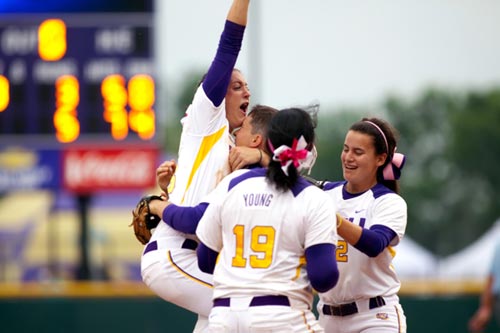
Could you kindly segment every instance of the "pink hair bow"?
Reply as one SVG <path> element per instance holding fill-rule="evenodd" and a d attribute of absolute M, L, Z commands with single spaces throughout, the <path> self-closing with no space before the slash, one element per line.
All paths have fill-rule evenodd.
<path fill-rule="evenodd" d="M 401 174 L 401 170 L 403 167 L 406 160 L 406 159 L 405 155 L 398 153 L 394 153 L 393 157 L 390 163 L 387 164 L 383 171 L 383 176 L 384 180 L 396 180 L 400 178 Z"/>

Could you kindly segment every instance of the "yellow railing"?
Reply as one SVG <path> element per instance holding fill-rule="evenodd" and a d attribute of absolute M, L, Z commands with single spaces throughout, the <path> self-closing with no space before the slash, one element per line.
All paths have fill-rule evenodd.
<path fill-rule="evenodd" d="M 0 283 L 0 298 L 21 298 L 44 297 L 79 297 L 83 298 L 88 297 L 103 297 L 107 298 L 128 297 L 157 297 L 142 282 L 134 281 L 106 282 L 97 282 L 92 281 L 86 282 L 58 282 Z M 465 295 L 477 295 L 481 293 L 484 287 L 484 281 L 472 280 L 404 280 L 399 295 L 402 296 L 442 296 Z"/>
<path fill-rule="evenodd" d="M 107 297 L 111 298 L 122 297 L 147 297 L 155 295 L 141 282 L 95 282 L 58 282 L 0 283 L 0 298 L 19 298 L 42 297 L 69 297 L 73 298 L 78 297 Z"/>
<path fill-rule="evenodd" d="M 402 296 L 410 295 L 408 296 L 419 295 L 453 295 L 476 294 L 480 294 L 485 286 L 485 281 L 483 280 L 472 279 L 442 280 L 433 279 L 431 280 L 403 280 L 399 294 Z"/>

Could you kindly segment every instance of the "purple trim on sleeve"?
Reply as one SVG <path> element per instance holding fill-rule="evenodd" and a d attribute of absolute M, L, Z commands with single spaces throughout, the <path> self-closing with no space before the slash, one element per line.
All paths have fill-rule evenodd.
<path fill-rule="evenodd" d="M 389 193 L 396 193 L 382 184 L 378 183 L 371 189 L 373 193 L 374 198 L 377 198 Z"/>
<path fill-rule="evenodd" d="M 353 246 L 370 257 L 375 257 L 379 255 L 390 243 L 397 235 L 395 231 L 386 226 L 380 225 L 375 225 L 368 229 L 363 229 L 359 241 Z"/>
<path fill-rule="evenodd" d="M 209 248 L 205 245 L 202 243 L 200 243 L 197 249 L 198 266 L 200 270 L 206 273 L 213 274 L 216 263 L 216 260 L 219 253 Z"/>
<path fill-rule="evenodd" d="M 239 52 L 241 48 L 245 27 L 226 20 L 225 26 L 220 39 L 218 48 L 214 59 L 202 84 L 205 92 L 207 96 L 215 106 L 219 106 L 222 102 L 227 92 L 233 70 L 236 63 Z"/>
<path fill-rule="evenodd" d="M 193 207 L 179 206 L 171 204 L 164 209 L 162 217 L 163 221 L 171 227 L 176 230 L 182 232 L 190 234 L 195 234 L 196 228 L 207 207 L 208 207 L 208 203 L 201 203 L 198 205 Z"/>
<path fill-rule="evenodd" d="M 319 244 L 309 247 L 305 250 L 305 254 L 307 263 L 306 269 L 311 284 L 314 289 L 319 292 L 326 292 L 335 286 L 338 282 L 339 274 L 335 253 L 336 245 L 323 243 L 324 244 Z"/>
<path fill-rule="evenodd" d="M 342 186 L 347 182 L 343 181 L 338 181 L 334 182 L 326 182 L 323 187 L 323 188 L 325 191 L 333 189 L 339 186 Z"/>
<path fill-rule="evenodd" d="M 303 178 L 301 177 L 300 176 L 297 180 L 297 182 L 291 189 L 292 192 L 295 198 L 299 194 L 306 188 L 310 186 L 314 186 L 312 184 Z"/>
<path fill-rule="evenodd" d="M 247 172 L 231 180 L 228 187 L 228 191 L 241 182 L 247 179 L 257 177 L 265 177 L 267 172 L 267 168 L 263 168 L 254 168 Z M 290 189 L 295 197 L 299 194 L 306 188 L 313 185 L 305 179 L 301 177 L 299 177 L 296 184 Z"/>
<path fill-rule="evenodd" d="M 266 175 L 267 169 L 263 168 L 255 168 L 248 171 L 237 177 L 233 178 L 230 182 L 228 187 L 228 191 L 232 189 L 235 186 L 245 180 L 256 177 L 265 177 Z"/>
<path fill-rule="evenodd" d="M 378 198 L 386 194 L 392 193 L 396 193 L 395 192 L 386 187 L 382 184 L 379 183 L 375 185 L 375 186 L 368 190 L 364 192 L 353 194 L 346 191 L 345 186 L 344 186 L 342 190 L 342 196 L 344 200 L 346 200 L 354 198 L 362 195 L 368 191 L 372 192 L 374 198 Z M 345 185 L 345 181 L 340 184 Z"/>

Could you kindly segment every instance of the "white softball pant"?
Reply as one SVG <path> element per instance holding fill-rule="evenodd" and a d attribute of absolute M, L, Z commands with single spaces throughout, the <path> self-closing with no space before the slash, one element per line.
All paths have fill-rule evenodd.
<path fill-rule="evenodd" d="M 326 333 L 406 333 L 407 329 L 406 322 L 406 318 L 397 296 L 383 297 L 378 296 L 370 299 L 359 300 L 348 304 L 336 305 L 325 305 L 321 300 L 318 304 L 319 322 L 324 328 Z"/>
<path fill-rule="evenodd" d="M 212 275 L 202 272 L 198 267 L 196 252 L 194 248 L 197 242 L 188 239 L 178 244 L 168 242 L 169 248 L 163 247 L 164 244 L 157 244 L 156 241 L 148 244 L 144 251 L 141 262 L 141 271 L 143 282 L 155 293 L 164 300 L 190 311 L 198 314 L 199 318 L 195 328 L 193 332 L 206 332 L 208 324 L 208 316 L 212 307 Z M 178 245 L 174 249 L 173 245 Z"/>
<path fill-rule="evenodd" d="M 218 299 L 214 300 L 214 305 L 209 317 L 209 333 L 216 333 L 305 333 L 323 333 L 324 331 L 316 319 L 313 312 L 305 306 L 298 308 L 292 307 L 285 296 L 259 296 L 253 297 L 237 297 Z"/>

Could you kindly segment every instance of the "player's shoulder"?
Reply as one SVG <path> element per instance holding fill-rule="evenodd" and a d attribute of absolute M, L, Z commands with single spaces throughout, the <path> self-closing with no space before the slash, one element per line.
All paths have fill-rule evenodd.
<path fill-rule="evenodd" d="M 324 191 L 331 191 L 337 189 L 342 189 L 342 188 L 346 182 L 347 181 L 325 181 L 322 188 L 323 188 Z"/>
<path fill-rule="evenodd" d="M 295 196 L 295 201 L 294 205 L 305 208 L 308 215 L 313 216 L 324 213 L 334 215 L 334 211 L 337 205 L 335 201 L 336 200 L 332 200 L 331 196 L 320 188 L 309 183 L 305 184 L 302 190 L 299 194 Z"/>
<path fill-rule="evenodd" d="M 213 132 L 219 129 L 227 123 L 227 120 L 225 116 L 225 110 L 224 103 L 217 107 L 212 102 L 208 97 L 201 84 L 197 89 L 191 103 L 188 107 L 184 117 L 181 121 L 184 129 L 190 129 L 190 131 L 195 133 L 200 132 L 204 134 Z"/>
<path fill-rule="evenodd" d="M 192 119 L 196 112 L 199 112 L 202 108 L 204 109 L 207 105 L 208 102 L 210 102 L 204 90 L 203 89 L 201 83 L 196 90 L 193 99 L 187 108 L 186 112 L 185 113 L 184 120 L 191 119 Z"/>
<path fill-rule="evenodd" d="M 380 199 L 399 200 L 404 200 L 400 195 L 382 184 L 378 183 L 372 188 L 370 190 L 375 200 L 376 199 Z"/>
<path fill-rule="evenodd" d="M 230 177 L 229 179 L 228 186 L 228 190 L 230 190 L 239 184 L 247 180 L 255 178 L 261 178 L 266 176 L 266 169 L 264 168 L 255 168 L 251 169 L 242 169 L 233 171 L 228 177 Z"/>
<path fill-rule="evenodd" d="M 405 208 L 406 206 L 406 202 L 402 196 L 390 189 L 381 184 L 378 184 L 371 189 L 375 204 L 380 205 Z"/>
<path fill-rule="evenodd" d="M 296 184 L 291 188 L 291 192 L 293 193 L 294 197 L 298 197 L 300 195 L 308 195 L 308 197 L 312 193 L 317 196 L 321 196 L 326 195 L 323 190 L 318 184 L 313 181 L 312 182 L 310 178 L 303 176 L 299 177 Z"/>

